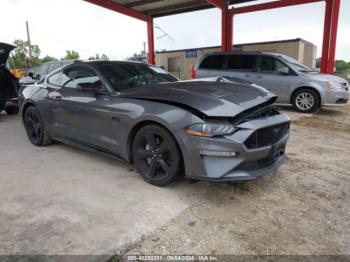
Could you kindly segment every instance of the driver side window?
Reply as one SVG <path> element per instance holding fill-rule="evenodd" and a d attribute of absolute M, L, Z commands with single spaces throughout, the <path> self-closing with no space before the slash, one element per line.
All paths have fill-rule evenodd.
<path fill-rule="evenodd" d="M 260 61 L 259 67 L 259 71 L 263 72 L 267 72 L 278 73 L 280 68 L 285 68 L 286 66 L 276 59 L 272 57 L 265 56 L 261 56 Z"/>

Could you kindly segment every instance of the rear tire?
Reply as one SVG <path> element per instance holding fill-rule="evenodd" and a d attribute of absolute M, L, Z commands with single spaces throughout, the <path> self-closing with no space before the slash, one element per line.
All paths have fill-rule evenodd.
<path fill-rule="evenodd" d="M 145 180 L 152 185 L 161 186 L 165 186 L 174 181 L 181 171 L 182 160 L 180 151 L 176 142 L 170 133 L 162 127 L 157 125 L 147 125 L 138 131 L 134 138 L 132 146 L 132 154 L 134 163 L 138 171 Z"/>
<path fill-rule="evenodd" d="M 304 88 L 299 90 L 293 95 L 292 100 L 292 104 L 295 111 L 303 113 L 312 113 L 318 110 L 320 106 L 320 100 L 317 91 L 310 89 L 309 89 Z"/>
<path fill-rule="evenodd" d="M 42 118 L 39 112 L 34 106 L 29 106 L 26 110 L 24 114 L 24 124 L 28 138 L 32 143 L 33 144 L 37 146 L 45 146 L 50 144 L 53 142 L 49 135 L 48 131 Z"/>

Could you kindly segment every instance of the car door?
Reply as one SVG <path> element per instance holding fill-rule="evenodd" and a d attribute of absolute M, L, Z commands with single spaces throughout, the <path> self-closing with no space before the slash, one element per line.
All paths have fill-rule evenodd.
<path fill-rule="evenodd" d="M 87 145 L 97 147 L 106 150 L 110 150 L 110 124 L 111 114 L 109 109 L 110 99 L 108 92 L 99 92 L 83 89 L 82 86 L 86 85 L 98 87 L 99 85 L 103 91 L 104 86 L 99 75 L 91 68 L 79 65 L 67 68 L 55 74 L 48 78 L 48 85 L 50 90 L 47 95 L 52 104 L 52 114 L 54 121 L 53 125 L 54 133 L 59 136 L 81 142 Z"/>
<path fill-rule="evenodd" d="M 256 58 L 257 56 L 253 54 L 229 54 L 231 55 L 227 55 L 227 62 L 224 68 L 224 75 L 226 76 L 230 76 L 235 77 L 246 80 L 250 82 L 254 82 L 252 80 L 252 74 L 255 69 L 256 65 Z"/>
<path fill-rule="evenodd" d="M 257 71 L 252 74 L 252 82 L 253 82 L 263 87 L 272 92 L 278 96 L 277 102 L 284 103 L 288 103 L 288 92 L 290 84 L 290 80 L 291 74 L 287 73 L 282 69 L 288 68 L 287 71 L 290 70 L 287 65 L 278 59 L 272 56 L 260 55 L 258 61 Z M 284 73 L 281 72 L 284 71 Z"/>

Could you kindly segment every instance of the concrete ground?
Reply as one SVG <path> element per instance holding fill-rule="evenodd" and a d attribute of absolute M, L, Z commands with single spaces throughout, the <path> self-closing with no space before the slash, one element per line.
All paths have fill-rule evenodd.
<path fill-rule="evenodd" d="M 204 191 L 199 184 L 190 185 L 184 181 L 165 188 L 159 188 L 148 184 L 134 171 L 133 167 L 127 164 L 99 156 L 62 144 L 56 144 L 45 147 L 34 147 L 27 138 L 22 125 L 17 116 L 9 116 L 2 114 L 0 120 L 0 254 L 91 254 L 96 255 L 111 254 L 123 248 L 126 243 L 131 243 L 152 232 L 159 227 L 163 225 L 199 200 Z"/>
<path fill-rule="evenodd" d="M 159 188 L 149 185 L 134 171 L 132 166 L 61 144 L 38 148 L 30 144 L 17 117 L 0 114 L 0 254 L 129 254 L 318 254 L 350 254 L 350 106 L 341 109 L 321 110 L 317 115 L 302 115 L 286 110 L 293 120 L 291 138 L 287 148 L 289 159 L 279 171 L 252 182 L 240 183 L 214 183 L 202 182 L 191 184 L 183 180 L 165 188 Z"/>

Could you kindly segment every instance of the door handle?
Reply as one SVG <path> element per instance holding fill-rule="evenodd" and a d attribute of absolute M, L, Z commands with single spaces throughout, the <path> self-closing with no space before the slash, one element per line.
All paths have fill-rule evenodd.
<path fill-rule="evenodd" d="M 264 77 L 260 75 L 257 75 L 256 78 L 260 78 L 260 79 Z"/>
<path fill-rule="evenodd" d="M 59 94 L 50 94 L 49 97 L 54 100 L 61 100 L 62 98 L 63 97 Z"/>
<path fill-rule="evenodd" d="M 248 74 L 243 75 L 246 77 L 250 77 L 250 75 Z"/>
<path fill-rule="evenodd" d="M 61 100 L 62 98 L 62 96 L 58 95 L 54 95 L 56 96 L 52 96 L 52 99 L 57 100 Z"/>

